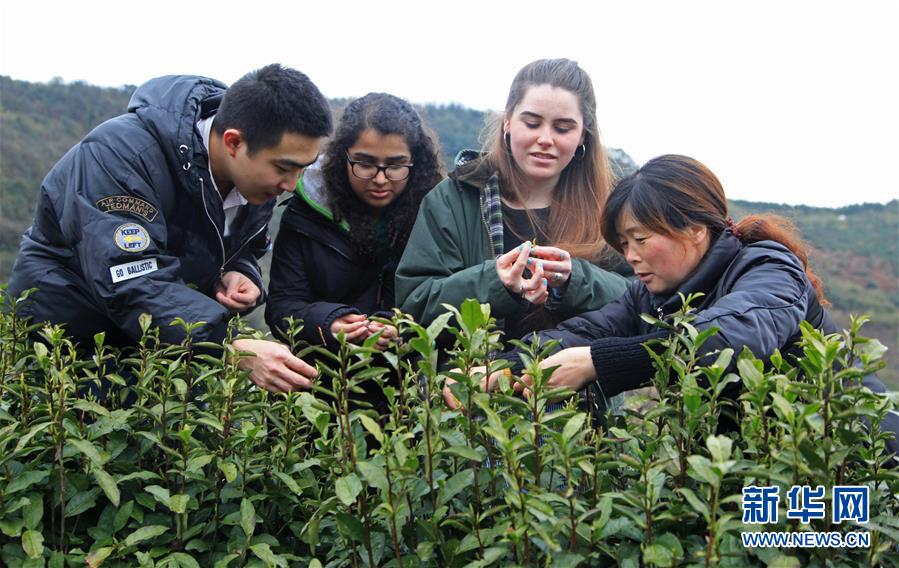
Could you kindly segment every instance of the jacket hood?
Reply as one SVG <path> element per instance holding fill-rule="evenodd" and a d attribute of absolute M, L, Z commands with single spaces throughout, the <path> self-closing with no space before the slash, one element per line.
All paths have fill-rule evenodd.
<path fill-rule="evenodd" d="M 475 150 L 467 149 L 459 152 L 454 161 L 454 169 L 449 175 L 449 177 L 463 186 L 467 186 L 479 190 L 484 187 L 487 181 L 495 172 L 487 157 L 487 154 Z"/>
<path fill-rule="evenodd" d="M 213 79 L 196 76 L 164 76 L 152 79 L 136 89 L 128 103 L 128 112 L 135 113 L 162 148 L 169 166 L 186 170 L 201 164 L 206 167 L 207 153 L 196 128 L 197 121 L 213 114 L 217 110 L 226 88 L 225 84 Z"/>
<path fill-rule="evenodd" d="M 695 293 L 702 293 L 706 295 L 698 300 L 701 305 L 693 307 L 703 309 L 712 292 L 720 283 L 722 276 L 739 256 L 748 266 L 772 259 L 777 259 L 787 264 L 793 264 L 802 268 L 801 263 L 790 250 L 778 242 L 766 240 L 745 244 L 735 237 L 730 229 L 725 229 L 712 245 L 697 268 L 677 290 L 685 296 Z M 661 308 L 666 315 L 681 309 L 682 303 L 678 293 L 667 295 L 656 295 L 649 293 L 653 305 Z"/>
<path fill-rule="evenodd" d="M 324 188 L 325 185 L 323 175 L 319 162 L 317 162 L 305 170 L 304 174 L 299 180 L 294 193 L 297 199 L 304 203 L 313 211 L 318 215 L 332 222 L 334 221 L 334 215 L 328 203 Z M 349 224 L 344 218 L 339 225 L 342 230 L 349 231 Z"/>

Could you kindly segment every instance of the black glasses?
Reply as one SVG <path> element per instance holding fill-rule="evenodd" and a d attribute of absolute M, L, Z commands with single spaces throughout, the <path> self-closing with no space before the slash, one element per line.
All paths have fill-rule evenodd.
<path fill-rule="evenodd" d="M 359 179 L 368 180 L 375 178 L 382 170 L 389 181 L 401 181 L 408 178 L 414 164 L 399 164 L 379 165 L 371 163 L 354 160 L 350 158 L 349 154 L 345 151 L 347 162 L 350 164 L 353 175 Z"/>

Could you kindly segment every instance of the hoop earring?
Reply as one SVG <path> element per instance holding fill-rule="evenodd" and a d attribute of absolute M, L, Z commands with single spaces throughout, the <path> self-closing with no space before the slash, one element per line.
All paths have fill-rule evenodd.
<path fill-rule="evenodd" d="M 578 160 L 582 160 L 585 157 L 586 153 L 586 148 L 585 144 L 582 144 L 577 147 L 574 155 L 574 159 Z"/>

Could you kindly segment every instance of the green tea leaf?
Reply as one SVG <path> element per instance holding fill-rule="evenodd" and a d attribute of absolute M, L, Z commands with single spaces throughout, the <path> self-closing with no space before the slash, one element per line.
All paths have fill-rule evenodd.
<path fill-rule="evenodd" d="M 134 500 L 129 500 L 120 507 L 116 512 L 113 523 L 113 532 L 117 532 L 125 527 L 132 513 L 134 506 Z"/>
<path fill-rule="evenodd" d="M 384 442 L 384 435 L 378 423 L 370 417 L 360 413 L 359 418 L 362 424 L 365 428 L 382 446 Z"/>
<path fill-rule="evenodd" d="M 344 505 L 348 506 L 355 502 L 356 498 L 363 488 L 360 480 L 353 472 L 345 476 L 337 479 L 335 483 L 335 491 L 337 496 Z"/>
<path fill-rule="evenodd" d="M 149 471 L 139 471 L 124 475 L 119 478 L 119 483 L 124 483 L 136 479 L 143 481 L 157 480 L 161 478 L 159 475 L 153 472 Z"/>
<path fill-rule="evenodd" d="M 215 459 L 215 455 L 210 453 L 205 453 L 203 454 L 194 456 L 188 459 L 186 471 L 191 472 L 201 472 L 205 466 Z"/>
<path fill-rule="evenodd" d="M 443 454 L 458 456 L 464 459 L 481 462 L 483 460 L 483 456 L 474 449 L 468 446 L 452 446 L 441 450 Z"/>
<path fill-rule="evenodd" d="M 276 471 L 272 473 L 274 476 L 279 478 L 288 488 L 292 492 L 298 496 L 303 496 L 302 490 L 299 486 L 294 479 L 287 474 L 280 471 Z"/>
<path fill-rule="evenodd" d="M 190 497 L 188 494 L 178 494 L 171 496 L 170 505 L 171 511 L 177 514 L 181 514 L 186 512 Z"/>
<path fill-rule="evenodd" d="M 118 508 L 120 501 L 120 492 L 115 481 L 110 474 L 109 474 L 100 467 L 94 466 L 92 470 L 93 475 L 111 503 Z"/>
<path fill-rule="evenodd" d="M 456 474 L 447 480 L 440 489 L 438 499 L 438 503 L 442 505 L 447 503 L 454 497 L 464 489 L 473 485 L 474 477 L 474 470 L 468 469 Z"/>
<path fill-rule="evenodd" d="M 152 539 L 165 533 L 169 529 L 165 526 L 159 525 L 148 525 L 140 528 L 131 533 L 124 541 L 125 546 L 132 546 L 144 541 Z"/>
<path fill-rule="evenodd" d="M 364 461 L 357 462 L 357 467 L 365 480 L 371 486 L 376 488 L 385 493 L 388 492 L 388 483 L 385 471 L 383 467 L 373 463 Z"/>
<path fill-rule="evenodd" d="M 717 486 L 720 480 L 718 474 L 712 468 L 711 463 L 706 457 L 693 455 L 688 457 L 687 459 L 691 467 L 690 472 L 691 476 L 700 481 Z"/>
<path fill-rule="evenodd" d="M 183 552 L 173 552 L 170 556 L 173 560 L 177 561 L 179 565 L 183 568 L 200 568 L 200 564 L 190 555 Z"/>
<path fill-rule="evenodd" d="M 227 568 L 232 560 L 239 558 L 239 554 L 234 554 L 232 553 L 224 556 L 220 559 L 214 564 L 214 568 Z"/>
<path fill-rule="evenodd" d="M 67 443 L 73 446 L 86 457 L 91 460 L 92 463 L 97 466 L 103 466 L 104 461 L 96 447 L 93 444 L 86 440 L 77 438 L 67 438 Z"/>
<path fill-rule="evenodd" d="M 212 416 L 202 416 L 204 417 L 197 418 L 195 422 L 202 424 L 211 428 L 219 432 L 223 432 L 224 428 L 223 424 L 216 418 Z"/>
<path fill-rule="evenodd" d="M 103 416 L 108 416 L 109 412 L 106 408 L 95 402 L 83 399 L 77 399 L 72 405 L 73 408 L 92 414 Z"/>
<path fill-rule="evenodd" d="M 41 557 L 44 551 L 43 536 L 40 532 L 33 530 L 26 530 L 22 536 L 22 547 L 28 556 L 30 558 L 35 559 Z"/>
<path fill-rule="evenodd" d="M 261 543 L 250 546 L 250 550 L 265 563 L 268 568 L 275 566 L 282 567 L 287 567 L 287 561 L 279 555 L 274 554 L 269 544 L 265 543 Z"/>
<path fill-rule="evenodd" d="M 586 413 L 577 413 L 568 420 L 563 430 L 563 437 L 566 442 L 570 442 L 577 434 L 584 431 L 584 424 L 587 417 Z"/>
<path fill-rule="evenodd" d="M 160 486 L 156 485 L 145 486 L 144 491 L 153 495 L 157 502 L 161 503 L 167 507 L 171 507 L 171 498 L 169 490 Z"/>
<path fill-rule="evenodd" d="M 220 461 L 218 463 L 218 467 L 223 474 L 225 478 L 226 482 L 231 483 L 237 478 L 238 472 L 236 465 L 230 462 Z"/>
<path fill-rule="evenodd" d="M 799 568 L 803 565 L 797 557 L 785 554 L 781 554 L 769 561 L 767 565 L 770 568 Z"/>
<path fill-rule="evenodd" d="M 727 461 L 730 458 L 732 450 L 733 442 L 729 437 L 721 435 L 717 436 L 712 435 L 707 438 L 706 443 L 714 462 L 718 463 Z"/>
<path fill-rule="evenodd" d="M 36 493 L 29 495 L 29 503 L 23 509 L 22 515 L 25 529 L 36 530 L 43 516 L 44 508 L 43 495 Z"/>
<path fill-rule="evenodd" d="M 675 490 L 684 496 L 690 506 L 706 520 L 710 518 L 710 513 L 707 505 L 698 498 L 691 488 L 679 488 Z"/>
<path fill-rule="evenodd" d="M 101 492 L 100 488 L 95 487 L 89 490 L 76 493 L 69 501 L 66 506 L 65 516 L 66 518 L 78 515 L 95 506 L 97 498 Z"/>
<path fill-rule="evenodd" d="M 354 540 L 361 541 L 365 538 L 365 530 L 363 525 L 359 519 L 350 514 L 341 512 L 335 515 L 338 526 L 348 537 Z"/>
<path fill-rule="evenodd" d="M 96 568 L 102 565 L 105 560 L 113 553 L 115 547 L 101 547 L 89 553 L 85 558 L 85 563 L 91 568 Z"/>
<path fill-rule="evenodd" d="M 0 518 L 0 532 L 8 537 L 13 538 L 20 536 L 24 527 L 24 522 L 20 519 L 13 520 L 4 518 Z"/>
<path fill-rule="evenodd" d="M 50 472 L 49 470 L 32 470 L 15 477 L 7 486 L 4 492 L 4 494 L 8 496 L 12 494 L 28 488 L 33 484 L 42 482 L 49 476 Z"/>
<path fill-rule="evenodd" d="M 672 552 L 664 546 L 659 544 L 651 544 L 646 547 L 643 555 L 643 559 L 645 563 L 663 567 L 670 567 L 674 565 L 674 558 Z"/>
<path fill-rule="evenodd" d="M 250 539 L 254 533 L 256 521 L 255 516 L 255 509 L 252 503 L 249 499 L 244 498 L 241 502 L 240 507 L 240 525 L 247 539 Z"/>

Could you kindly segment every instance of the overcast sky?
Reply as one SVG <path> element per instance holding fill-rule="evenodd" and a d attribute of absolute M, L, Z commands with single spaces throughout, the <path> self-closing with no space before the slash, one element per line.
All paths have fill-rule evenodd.
<path fill-rule="evenodd" d="M 51 2 L 32 0 L 0 3 L 0 74 L 30 81 L 47 81 L 54 77 L 106 86 L 138 84 L 156 75 L 182 73 L 209 75 L 230 83 L 250 69 L 277 61 L 305 71 L 328 97 L 351 97 L 382 89 L 415 102 L 460 103 L 476 109 L 501 109 L 515 71 L 532 59 L 564 56 L 578 61 L 591 74 L 597 92 L 599 123 L 606 145 L 623 148 L 639 163 L 663 153 L 685 153 L 707 164 L 719 175 L 730 198 L 827 206 L 886 201 L 899 196 L 899 2 L 888 0 L 807 1 L 803 0 L 554 2 L 449 0 L 444 2 L 285 1 L 211 2 L 188 0 Z"/>

